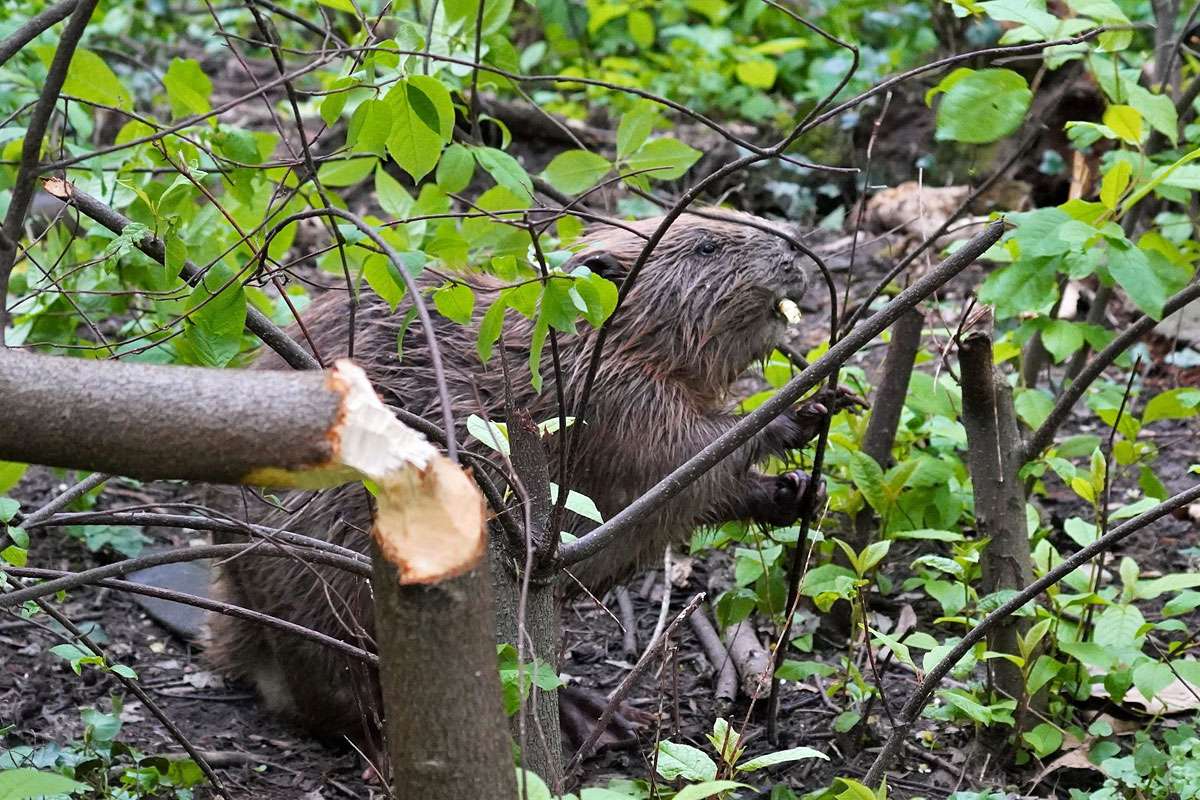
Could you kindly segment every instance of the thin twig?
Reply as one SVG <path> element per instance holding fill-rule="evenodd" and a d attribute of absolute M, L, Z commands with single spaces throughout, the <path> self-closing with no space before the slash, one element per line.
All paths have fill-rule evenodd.
<path fill-rule="evenodd" d="M 38 509 L 23 517 L 20 521 L 21 527 L 28 528 L 38 525 L 83 495 L 107 481 L 112 476 L 98 472 L 92 474 L 71 486 Z"/>
<path fill-rule="evenodd" d="M 21 25 L 0 43 L 0 67 L 21 50 L 30 42 L 42 33 L 65 18 L 73 12 L 78 0 L 64 0 L 47 8 Z"/>
<path fill-rule="evenodd" d="M 19 239 L 35 189 L 42 146 L 52 114 L 67 76 L 68 68 L 98 0 L 79 0 L 63 32 L 46 75 L 39 98 L 24 132 L 20 164 L 12 186 L 8 207 L 0 232 L 0 348 L 5 347 L 5 331 L 8 321 L 6 301 L 10 276 L 16 260 Z"/>

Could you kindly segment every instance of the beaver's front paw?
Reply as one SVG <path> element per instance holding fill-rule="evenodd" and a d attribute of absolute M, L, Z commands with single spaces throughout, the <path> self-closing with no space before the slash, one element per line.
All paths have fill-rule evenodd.
<path fill-rule="evenodd" d="M 796 470 L 777 476 L 766 476 L 761 479 L 769 485 L 769 493 L 766 493 L 766 501 L 754 516 L 755 520 L 774 526 L 784 526 L 793 524 L 803 514 L 804 497 L 807 492 L 811 477 L 803 471 Z M 825 492 L 823 480 L 817 487 L 816 505 L 822 505 Z"/>
<path fill-rule="evenodd" d="M 796 441 L 791 447 L 801 447 L 817 436 L 826 417 L 844 410 L 853 411 L 868 408 L 868 404 L 862 397 L 845 387 L 840 386 L 835 389 L 823 389 L 808 399 L 798 404 L 789 412 L 794 428 Z"/>

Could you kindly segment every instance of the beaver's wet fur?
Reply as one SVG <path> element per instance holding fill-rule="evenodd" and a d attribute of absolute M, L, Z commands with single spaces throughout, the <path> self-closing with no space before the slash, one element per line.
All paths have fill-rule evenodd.
<path fill-rule="evenodd" d="M 671 225 L 613 319 L 584 425 L 578 422 L 577 465 L 571 475 L 572 489 L 589 496 L 607 519 L 734 424 L 729 393 L 734 380 L 781 341 L 786 325 L 777 307 L 781 299 L 799 300 L 809 280 L 796 249 L 766 220 L 724 211 L 720 220 L 685 213 Z M 796 519 L 803 480 L 796 476 L 768 477 L 755 472 L 754 465 L 806 443 L 816 428 L 801 410 L 780 418 L 602 553 L 571 567 L 572 574 L 597 594 L 643 565 L 660 560 L 665 544 L 683 539 L 697 526 L 744 518 L 785 525 Z M 254 682 L 269 707 L 325 734 L 361 732 L 373 678 L 365 668 L 318 644 L 226 616 L 214 617 L 209 659 L 225 673 Z M 370 647 L 373 624 L 370 585 L 347 573 L 286 559 L 239 558 L 220 567 L 217 590 L 225 600 Z M 404 304 L 395 313 L 375 294 L 363 292 L 356 325 L 355 357 L 386 401 L 441 425 L 439 400 L 424 334 L 418 321 L 405 331 L 402 356 L 397 356 L 397 338 L 406 313 Z M 370 500 L 362 485 L 313 494 L 294 493 L 282 499 L 289 512 L 271 510 L 259 499 L 244 499 L 247 515 L 256 522 L 318 537 L 369 554 Z M 505 382 L 497 353 L 484 365 L 476 353 L 476 328 L 434 317 L 460 442 L 470 413 L 501 421 L 505 416 Z M 549 345 L 542 352 L 543 392 L 533 391 L 527 366 L 533 323 L 510 310 L 503 334 L 515 408 L 524 408 L 539 422 L 558 415 Z M 654 218 L 594 231 L 574 259 L 620 283 L 661 220 Z M 347 306 L 345 294 L 330 292 L 318 299 L 304 315 L 306 326 L 326 362 L 346 352 Z M 569 410 L 576 407 L 597 333 L 583 324 L 576 335 L 559 335 L 563 394 Z M 256 367 L 285 368 L 278 356 L 265 352 Z M 476 324 L 494 297 L 477 291 Z M 545 445 L 554 471 L 557 442 L 548 438 Z M 586 520 L 574 519 L 568 527 L 585 532 Z"/>

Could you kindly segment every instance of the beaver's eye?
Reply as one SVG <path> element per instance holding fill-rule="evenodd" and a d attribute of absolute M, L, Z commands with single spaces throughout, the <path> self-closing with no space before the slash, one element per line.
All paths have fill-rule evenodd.
<path fill-rule="evenodd" d="M 717 244 L 711 240 L 707 240 L 700 243 L 697 248 L 697 252 L 703 255 L 713 255 L 717 252 L 718 248 Z"/>

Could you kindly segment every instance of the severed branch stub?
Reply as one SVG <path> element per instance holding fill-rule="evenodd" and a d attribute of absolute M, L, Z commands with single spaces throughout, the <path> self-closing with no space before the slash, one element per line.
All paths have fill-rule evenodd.
<path fill-rule="evenodd" d="M 471 478 L 416 431 L 399 422 L 378 397 L 361 369 L 345 359 L 326 372 L 242 371 L 71 359 L 8 351 L 0 356 L 0 393 L 7 407 L 0 421 L 0 459 L 124 475 L 144 479 L 181 479 L 278 487 L 325 488 L 365 477 L 379 485 L 375 537 L 385 557 L 396 566 L 401 583 L 429 583 L 462 574 L 480 562 L 485 549 L 483 502 Z"/>
<path fill-rule="evenodd" d="M 382 556 L 396 567 L 400 584 L 430 583 L 461 575 L 479 564 L 485 550 L 485 507 L 480 492 L 466 472 L 440 453 L 422 434 L 401 423 L 381 401 L 361 369 L 346 361 L 338 361 L 330 374 L 330 381 L 343 398 L 342 414 L 333 432 L 338 436 L 336 450 L 342 463 L 377 482 L 379 489 L 373 536 Z"/>

